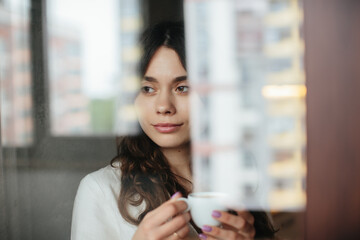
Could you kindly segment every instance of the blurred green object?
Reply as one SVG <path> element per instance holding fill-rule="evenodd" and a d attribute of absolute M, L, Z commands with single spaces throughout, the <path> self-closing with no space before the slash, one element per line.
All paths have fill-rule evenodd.
<path fill-rule="evenodd" d="M 90 104 L 91 120 L 91 127 L 93 132 L 97 134 L 107 134 L 112 133 L 112 132 L 114 128 L 115 108 L 115 101 L 114 97 L 109 99 L 92 99 Z"/>

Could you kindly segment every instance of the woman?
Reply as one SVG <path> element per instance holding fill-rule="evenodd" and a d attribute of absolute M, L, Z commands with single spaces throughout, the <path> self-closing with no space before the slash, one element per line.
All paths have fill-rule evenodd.
<path fill-rule="evenodd" d="M 273 237 L 274 231 L 265 213 L 252 213 L 245 211 L 236 211 L 228 212 L 214 211 L 213 216 L 221 222 L 223 227 L 203 226 L 201 230 L 192 225 L 189 213 L 183 213 L 187 205 L 182 201 L 176 201 L 179 197 L 188 195 L 192 190 L 189 111 L 189 84 L 187 78 L 185 58 L 184 28 L 182 23 L 173 23 L 161 23 L 147 30 L 142 36 L 143 55 L 140 65 L 140 71 L 143 77 L 141 83 L 141 90 L 136 98 L 135 103 L 142 132 L 139 136 L 118 138 L 118 155 L 111 161 L 111 165 L 90 174 L 81 181 L 75 201 L 72 226 L 72 239 L 131 239 L 135 240 L 160 239 L 248 239 L 255 237 Z"/>

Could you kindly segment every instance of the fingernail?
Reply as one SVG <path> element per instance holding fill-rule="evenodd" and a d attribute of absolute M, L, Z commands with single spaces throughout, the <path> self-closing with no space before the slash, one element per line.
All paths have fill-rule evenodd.
<path fill-rule="evenodd" d="M 222 217 L 221 216 L 221 212 L 215 210 L 212 212 L 212 216 L 216 218 Z"/>
<path fill-rule="evenodd" d="M 212 227 L 206 225 L 205 224 L 202 228 L 203 231 L 207 232 L 211 232 L 212 231 Z"/>
<path fill-rule="evenodd" d="M 199 234 L 199 238 L 202 239 L 207 239 L 207 236 L 203 234 Z"/>
<path fill-rule="evenodd" d="M 174 193 L 171 197 L 171 199 L 179 195 L 180 193 L 181 192 L 178 192 Z"/>

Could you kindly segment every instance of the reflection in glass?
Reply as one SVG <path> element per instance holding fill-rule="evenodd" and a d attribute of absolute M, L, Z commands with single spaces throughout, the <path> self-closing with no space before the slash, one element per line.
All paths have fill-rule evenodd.
<path fill-rule="evenodd" d="M 138 35 L 142 25 L 139 2 L 135 1 L 98 0 L 94 1 L 76 0 L 52 0 L 47 2 L 48 36 L 48 67 L 49 71 L 51 131 L 53 135 L 63 135 L 116 134 L 124 134 L 134 132 L 133 128 L 135 117 L 131 101 L 136 89 L 136 64 L 139 54 L 137 46 Z"/>
<path fill-rule="evenodd" d="M 0 64 L 1 116 L 1 141 L 3 146 L 29 146 L 33 141 L 33 129 L 32 110 L 31 87 L 31 76 L 29 30 L 29 1 L 4 1 L 0 3 Z"/>
<path fill-rule="evenodd" d="M 304 181 L 306 172 L 305 159 L 306 140 L 305 135 L 305 101 L 306 91 L 303 64 L 304 44 L 300 31 L 302 24 L 302 10 L 298 0 L 235 0 L 229 1 L 214 0 L 210 1 L 185 1 L 187 36 L 187 48 L 189 73 L 193 88 L 192 131 L 194 162 L 195 191 L 224 191 L 236 195 L 249 209 L 287 210 L 302 210 L 305 205 L 305 190 Z"/>

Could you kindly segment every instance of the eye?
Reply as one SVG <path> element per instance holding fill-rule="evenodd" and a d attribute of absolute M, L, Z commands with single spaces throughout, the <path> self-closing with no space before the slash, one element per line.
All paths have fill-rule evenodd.
<path fill-rule="evenodd" d="M 145 86 L 141 88 L 141 91 L 144 93 L 153 93 L 155 91 L 152 87 L 146 86 Z"/>
<path fill-rule="evenodd" d="M 186 93 L 189 91 L 189 87 L 187 86 L 178 86 L 176 89 L 177 92 Z"/>

